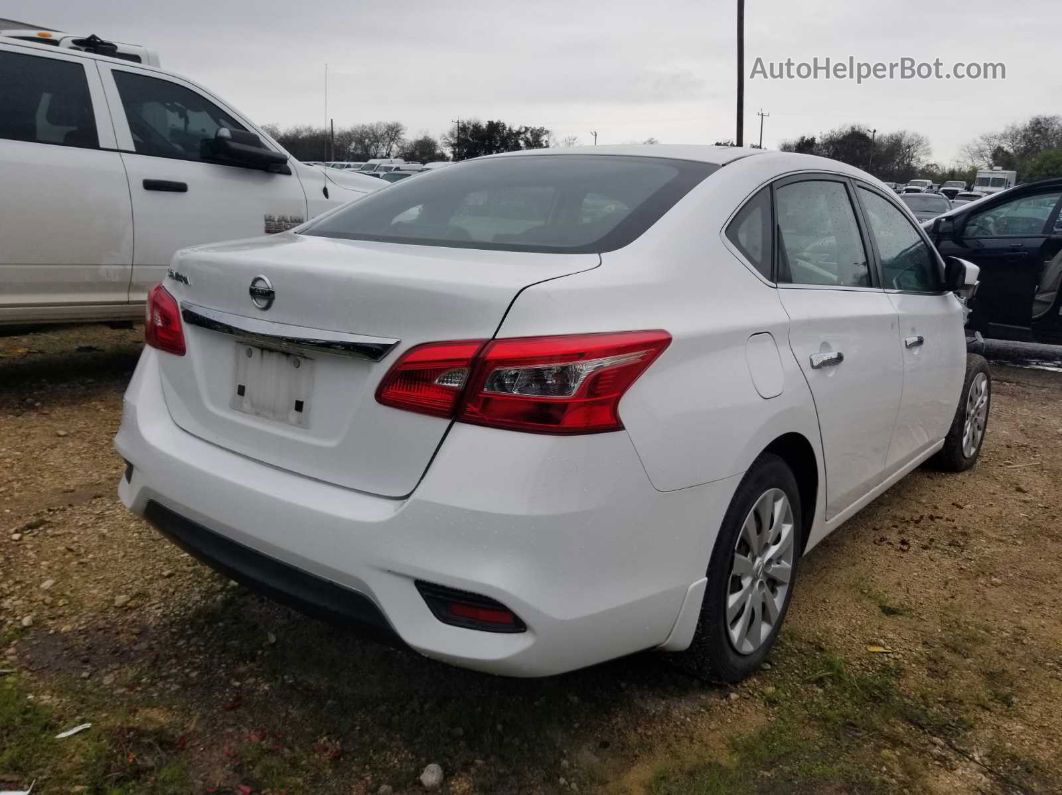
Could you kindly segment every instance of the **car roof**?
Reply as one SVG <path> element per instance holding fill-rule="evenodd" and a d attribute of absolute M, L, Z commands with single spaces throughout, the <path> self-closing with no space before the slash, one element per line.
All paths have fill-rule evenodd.
<path fill-rule="evenodd" d="M 626 145 L 607 145 L 536 149 L 530 149 L 493 155 L 488 157 L 505 157 L 535 155 L 565 156 L 570 155 L 616 155 L 649 157 L 706 162 L 721 165 L 748 156 L 761 154 L 767 151 L 754 148 L 721 146 L 675 144 L 630 144 Z"/>
<path fill-rule="evenodd" d="M 54 55 L 58 54 L 118 64 L 128 67 L 133 66 L 140 69 L 154 71 L 167 76 L 177 77 L 191 83 L 196 82 L 177 73 L 162 68 L 139 62 L 133 62 L 126 59 L 111 57 L 70 48 L 58 48 L 54 46 L 0 35 L 0 43 L 17 47 L 24 47 L 34 52 L 41 52 Z"/>

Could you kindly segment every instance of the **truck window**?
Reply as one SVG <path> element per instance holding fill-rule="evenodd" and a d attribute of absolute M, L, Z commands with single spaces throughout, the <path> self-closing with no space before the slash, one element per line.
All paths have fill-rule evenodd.
<path fill-rule="evenodd" d="M 170 81 L 114 69 L 113 73 L 133 139 L 135 151 L 139 154 L 195 160 L 201 160 L 201 143 L 213 139 L 219 128 L 246 130 L 244 126 L 198 93 Z"/>
<path fill-rule="evenodd" d="M 80 63 L 44 57 L 6 52 L 0 52 L 0 138 L 23 141 L 88 148 L 99 148 L 98 135 L 84 67 Z"/>

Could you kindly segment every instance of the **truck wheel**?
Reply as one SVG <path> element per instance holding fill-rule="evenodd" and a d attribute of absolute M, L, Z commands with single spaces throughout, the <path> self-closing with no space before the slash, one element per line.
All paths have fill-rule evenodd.
<path fill-rule="evenodd" d="M 967 367 L 961 398 L 943 447 L 930 462 L 943 471 L 958 472 L 968 470 L 976 464 L 985 438 L 991 401 L 991 375 L 986 361 L 981 355 L 969 354 L 967 358 Z"/>

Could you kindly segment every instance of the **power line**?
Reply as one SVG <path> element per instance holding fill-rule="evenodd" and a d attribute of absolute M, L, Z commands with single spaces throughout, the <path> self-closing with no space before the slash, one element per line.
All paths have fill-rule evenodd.
<path fill-rule="evenodd" d="M 759 143 L 759 148 L 763 150 L 763 139 L 764 119 L 771 115 L 768 113 L 764 113 L 762 107 L 757 114 L 760 118 Z"/>

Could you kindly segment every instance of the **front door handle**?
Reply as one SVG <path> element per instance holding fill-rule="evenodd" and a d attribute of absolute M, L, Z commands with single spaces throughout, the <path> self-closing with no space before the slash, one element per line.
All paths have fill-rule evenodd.
<path fill-rule="evenodd" d="M 840 365 L 844 360 L 844 356 L 842 352 L 838 351 L 831 352 L 815 353 L 810 356 L 810 362 L 812 369 L 818 369 Z"/>
<path fill-rule="evenodd" d="M 154 179 L 143 179 L 143 188 L 147 190 L 169 192 L 178 192 L 183 193 L 188 191 L 188 186 L 186 182 Z"/>
<path fill-rule="evenodd" d="M 904 343 L 906 348 L 910 349 L 922 346 L 925 341 L 924 337 L 920 335 L 913 336 L 909 336 L 905 338 Z"/>

